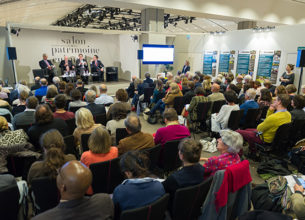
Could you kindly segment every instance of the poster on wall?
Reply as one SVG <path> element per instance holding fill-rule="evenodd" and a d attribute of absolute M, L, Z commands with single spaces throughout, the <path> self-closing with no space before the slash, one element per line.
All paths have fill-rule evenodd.
<path fill-rule="evenodd" d="M 204 52 L 203 67 L 203 73 L 207 75 L 210 75 L 215 76 L 216 74 L 217 55 L 219 53 L 216 51 L 206 51 Z"/>
<path fill-rule="evenodd" d="M 248 74 L 252 76 L 254 71 L 255 62 L 256 56 L 256 51 L 254 50 L 250 51 L 239 51 L 238 55 L 237 66 L 236 75 L 246 75 Z"/>
<path fill-rule="evenodd" d="M 236 52 L 235 50 L 231 50 L 230 53 L 229 68 L 229 72 L 234 72 L 236 56 Z"/>
<path fill-rule="evenodd" d="M 219 64 L 219 68 L 218 72 L 221 73 L 227 73 L 229 72 L 230 60 L 230 51 L 224 51 L 220 52 Z"/>
<path fill-rule="evenodd" d="M 263 81 L 265 79 L 270 79 L 272 84 L 276 83 L 279 67 L 281 55 L 281 51 L 275 51 L 271 50 L 273 51 L 260 51 L 258 66 L 257 76 L 257 80 Z"/>

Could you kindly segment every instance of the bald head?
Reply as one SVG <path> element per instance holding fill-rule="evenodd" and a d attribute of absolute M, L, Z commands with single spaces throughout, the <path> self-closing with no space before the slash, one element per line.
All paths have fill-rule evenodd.
<path fill-rule="evenodd" d="M 132 76 L 132 81 L 136 81 L 134 80 L 138 78 L 136 76 Z"/>
<path fill-rule="evenodd" d="M 220 85 L 216 83 L 213 83 L 212 88 L 211 86 L 211 91 L 214 93 L 216 93 L 220 91 Z"/>
<path fill-rule="evenodd" d="M 38 76 L 35 77 L 35 82 L 38 83 L 40 82 L 40 77 Z"/>
<path fill-rule="evenodd" d="M 59 171 L 57 178 L 57 186 L 61 194 L 61 198 L 64 200 L 70 200 L 82 198 L 85 194 L 92 182 L 92 174 L 90 170 L 83 164 L 79 161 L 73 160 L 63 165 Z"/>
<path fill-rule="evenodd" d="M 101 84 L 99 87 L 101 95 L 102 94 L 107 92 L 107 86 L 105 84 Z"/>

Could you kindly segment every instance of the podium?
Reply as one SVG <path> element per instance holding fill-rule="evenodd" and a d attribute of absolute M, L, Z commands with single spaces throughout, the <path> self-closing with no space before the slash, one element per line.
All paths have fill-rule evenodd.
<path fill-rule="evenodd" d="M 106 67 L 106 80 L 107 82 L 112 81 L 118 81 L 118 67 Z"/>

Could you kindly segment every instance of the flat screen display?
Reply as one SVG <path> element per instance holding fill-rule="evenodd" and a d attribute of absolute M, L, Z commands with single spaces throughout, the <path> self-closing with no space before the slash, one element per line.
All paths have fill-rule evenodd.
<path fill-rule="evenodd" d="M 174 45 L 159 45 L 147 44 L 143 44 L 143 64 L 173 64 L 174 60 Z"/>

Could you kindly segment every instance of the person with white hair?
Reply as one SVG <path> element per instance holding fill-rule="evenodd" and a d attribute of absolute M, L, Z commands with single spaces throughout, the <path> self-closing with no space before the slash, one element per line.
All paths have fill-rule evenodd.
<path fill-rule="evenodd" d="M 243 144 L 243 140 L 242 136 L 238 133 L 234 131 L 227 129 L 219 131 L 220 137 L 217 141 L 217 149 L 220 153 L 222 155 L 218 156 L 214 156 L 209 158 L 201 158 L 200 160 L 205 162 L 204 166 L 205 170 L 204 169 L 205 176 L 212 176 L 214 175 L 216 171 L 225 169 L 227 167 L 240 162 L 240 158 L 238 154 L 239 152 L 242 148 Z"/>
<path fill-rule="evenodd" d="M 51 61 L 52 60 L 48 60 L 48 55 L 44 53 L 42 56 L 43 56 L 43 60 L 39 61 L 39 65 L 44 72 L 44 73 L 48 75 L 48 83 L 50 84 L 52 81 L 54 75 L 54 71 L 55 67 Z"/>
<path fill-rule="evenodd" d="M 240 104 L 240 109 L 243 109 L 244 111 L 243 118 L 242 116 L 240 124 L 243 125 L 245 123 L 245 119 L 248 111 L 248 109 L 259 109 L 259 105 L 258 104 L 255 100 L 256 94 L 256 90 L 253 88 L 251 88 L 247 90 L 245 94 L 245 100 L 246 100 L 241 106 Z"/>
<path fill-rule="evenodd" d="M 244 84 L 248 83 L 252 80 L 252 76 L 248 75 L 245 75 L 244 80 Z"/>
<path fill-rule="evenodd" d="M 55 85 L 58 86 L 59 82 L 61 81 L 59 77 L 56 76 L 52 78 L 54 79 L 52 80 Z"/>

